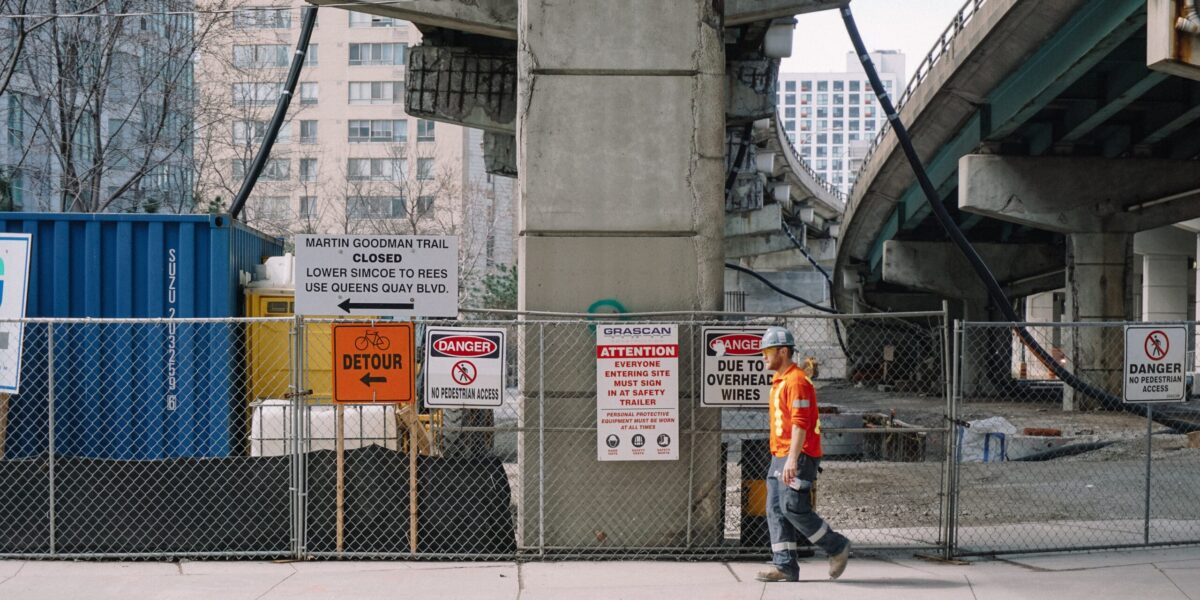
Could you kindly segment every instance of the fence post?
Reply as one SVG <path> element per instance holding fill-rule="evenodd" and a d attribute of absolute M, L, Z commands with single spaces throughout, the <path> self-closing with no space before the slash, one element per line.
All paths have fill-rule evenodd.
<path fill-rule="evenodd" d="M 545 453 L 545 380 L 544 376 L 545 346 L 544 333 L 545 323 L 539 323 L 538 361 L 539 365 L 538 383 L 539 397 L 538 452 L 538 484 L 539 490 L 538 505 L 539 554 L 545 556 L 545 467 L 544 461 Z"/>
<path fill-rule="evenodd" d="M 304 321 L 302 316 L 295 315 L 292 322 L 290 355 L 291 362 L 290 383 L 292 400 L 291 407 L 292 416 L 291 421 L 292 433 L 290 447 L 292 458 L 291 482 L 293 515 L 292 519 L 293 553 L 295 558 L 302 559 L 306 551 L 306 527 L 305 523 L 306 483 L 304 443 L 302 437 L 304 419 L 305 397 L 303 393 L 305 389 L 304 372 L 305 361 L 304 346 Z"/>
<path fill-rule="evenodd" d="M 693 516 L 695 508 L 695 489 L 694 485 L 695 475 L 695 464 L 694 460 L 696 441 L 696 411 L 699 404 L 697 393 L 696 380 L 698 376 L 697 366 L 697 357 L 704 342 L 696 333 L 697 325 L 693 322 L 689 327 L 691 334 L 689 339 L 695 339 L 699 342 L 690 353 L 692 357 L 690 384 L 690 421 L 688 438 L 689 442 L 688 489 L 686 534 L 686 549 L 692 549 L 693 526 Z"/>
<path fill-rule="evenodd" d="M 1150 541 L 1151 490 L 1152 448 L 1153 404 L 1146 404 L 1146 415 L 1147 429 L 1145 475 L 1145 488 L 1144 543 L 1148 545 Z"/>
<path fill-rule="evenodd" d="M 48 507 L 49 529 L 49 552 L 53 555 L 57 553 L 56 546 L 56 510 L 55 447 L 55 378 L 54 369 L 55 361 L 54 338 L 54 323 L 47 323 L 48 387 L 47 393 L 48 411 Z"/>
<path fill-rule="evenodd" d="M 958 506 L 960 469 L 957 439 L 959 405 L 962 393 L 961 364 L 965 350 L 965 327 L 962 321 L 955 320 L 953 326 L 951 356 L 951 372 L 952 380 L 949 404 L 947 447 L 948 447 L 947 458 L 949 465 L 946 489 L 947 506 L 946 521 L 946 558 L 952 558 L 957 550 Z"/>

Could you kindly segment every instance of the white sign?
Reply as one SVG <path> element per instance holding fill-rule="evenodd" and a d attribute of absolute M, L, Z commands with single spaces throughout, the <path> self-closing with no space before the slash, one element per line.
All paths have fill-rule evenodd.
<path fill-rule="evenodd" d="M 341 315 L 388 316 L 400 319 L 419 317 L 456 317 L 458 312 L 458 238 L 453 236 L 400 236 L 396 235 L 364 236 L 297 235 L 295 268 L 296 313 L 303 315 Z"/>
<path fill-rule="evenodd" d="M 1185 400 L 1185 360 L 1187 340 L 1187 328 L 1180 325 L 1163 326 L 1147 325 L 1132 325 L 1125 328 L 1125 344 L 1124 401 L 1128 403 L 1167 402 L 1181 402 Z"/>
<path fill-rule="evenodd" d="M 599 461 L 625 461 L 678 460 L 678 373 L 679 351 L 677 324 L 614 324 L 597 326 L 597 457 Z"/>
<path fill-rule="evenodd" d="M 443 327 L 428 327 L 426 331 L 424 362 L 424 401 L 426 406 L 444 408 L 496 408 L 502 406 L 505 390 L 505 347 L 506 333 L 504 329 L 470 329 Z"/>
<path fill-rule="evenodd" d="M 760 353 L 759 346 L 766 328 L 703 327 L 702 332 L 704 347 L 703 378 L 704 384 L 701 400 L 701 407 L 741 406 L 768 407 L 773 375 L 765 369 L 765 364 Z"/>
<path fill-rule="evenodd" d="M 32 234 L 18 234 L 0 233 L 0 320 L 25 319 Z M 15 394 L 19 392 L 22 351 L 23 324 L 16 322 L 0 323 L 0 393 Z"/>

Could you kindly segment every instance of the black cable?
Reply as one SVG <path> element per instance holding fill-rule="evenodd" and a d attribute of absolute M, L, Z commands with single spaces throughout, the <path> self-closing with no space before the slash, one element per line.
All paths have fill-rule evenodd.
<path fill-rule="evenodd" d="M 783 231 L 793 244 L 802 254 L 821 274 L 832 287 L 832 279 L 830 275 L 808 252 L 804 245 L 800 243 L 791 230 L 786 221 L 781 221 L 781 226 Z M 831 286 L 830 291 L 831 301 L 833 295 Z"/>
<path fill-rule="evenodd" d="M 862 39 L 849 6 L 840 9 L 846 29 L 877 97 L 936 219 L 951 240 L 964 254 L 978 278 L 983 282 L 990 298 L 1009 322 L 1016 323 L 1020 321 L 1006 295 L 993 274 L 956 224 L 943 204 L 924 167 L 908 133 L 897 113 L 884 87 Z M 1146 411 L 1140 404 L 1127 405 L 1117 396 L 1083 381 L 1058 363 L 1033 337 L 1025 327 L 1013 326 L 1014 330 L 1028 348 L 1061 380 L 1074 389 L 1099 401 L 1104 408 L 1111 410 L 1127 410 L 1140 414 Z M 1156 421 L 1182 431 L 1200 430 L 1200 424 L 1163 417 L 1158 417 Z"/>
<path fill-rule="evenodd" d="M 725 202 L 728 207 L 732 193 L 735 186 L 737 177 L 742 167 L 746 157 L 751 138 L 753 123 L 745 125 L 742 132 L 741 141 L 738 152 L 731 166 L 725 182 Z"/>
<path fill-rule="evenodd" d="M 263 169 L 286 117 L 287 110 L 297 85 L 308 47 L 312 31 L 316 22 L 317 6 L 304 7 L 304 14 L 300 36 L 290 67 L 285 87 L 280 94 L 273 117 L 265 134 L 264 139 L 229 211 L 231 218 L 237 220 Z"/>
<path fill-rule="evenodd" d="M 837 314 L 837 310 L 822 306 L 804 298 L 787 291 L 781 288 L 753 270 L 731 263 L 725 263 L 725 267 L 751 276 L 758 280 L 771 289 L 782 295 L 800 302 L 813 309 L 827 313 L 833 314 Z"/>
<path fill-rule="evenodd" d="M 785 220 L 781 220 L 781 227 L 783 231 L 795 247 L 825 278 L 832 310 L 836 314 L 840 314 L 835 305 L 833 283 L 831 276 L 815 259 L 813 259 L 804 246 L 795 236 Z M 839 345 L 843 352 L 845 358 L 848 362 L 851 356 L 843 337 L 841 329 L 842 325 L 839 321 L 835 319 L 833 324 Z"/>

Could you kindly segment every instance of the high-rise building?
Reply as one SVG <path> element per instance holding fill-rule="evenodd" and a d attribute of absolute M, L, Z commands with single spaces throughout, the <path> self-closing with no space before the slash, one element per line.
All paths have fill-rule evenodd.
<path fill-rule="evenodd" d="M 483 167 L 480 131 L 408 116 L 405 111 L 405 59 L 408 49 L 420 41 L 421 32 L 408 22 L 335 8 L 321 9 L 286 121 L 245 210 L 245 220 L 257 228 L 280 235 L 303 233 L 458 235 L 466 279 L 494 264 L 513 264 L 512 180 L 487 174 Z M 269 126 L 299 35 L 303 13 L 297 8 L 277 8 L 257 0 L 235 12 L 223 42 L 209 45 L 198 61 L 197 80 L 212 104 L 222 105 L 228 116 L 207 124 L 198 143 L 209 163 L 202 173 L 202 192 L 214 209 L 228 208 Z"/>
<path fill-rule="evenodd" d="M 135 10 L 140 4 L 115 0 L 83 4 L 32 0 L 18 4 L 27 14 L 67 13 L 50 22 L 39 18 L 0 18 L 0 69 L 11 75 L 0 90 L 0 121 L 6 129 L 0 137 L 0 210 L 88 212 L 192 212 L 194 175 L 193 124 L 196 109 L 192 59 L 194 46 L 203 43 L 206 33 L 196 29 L 192 12 L 194 0 L 164 0 L 155 4 L 157 13 Z"/>
<path fill-rule="evenodd" d="M 880 109 L 865 73 L 857 57 L 852 52 L 847 54 L 847 69 L 843 72 L 779 73 L 778 106 L 785 129 L 800 155 L 814 170 L 844 193 L 849 191 L 853 185 L 866 149 L 886 122 L 886 117 Z M 897 51 L 883 50 L 870 53 L 887 92 L 892 95 L 904 85 L 905 55 Z"/>

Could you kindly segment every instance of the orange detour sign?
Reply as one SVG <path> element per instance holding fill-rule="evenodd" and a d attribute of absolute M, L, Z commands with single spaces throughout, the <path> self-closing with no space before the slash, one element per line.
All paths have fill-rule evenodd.
<path fill-rule="evenodd" d="M 373 324 L 333 324 L 333 400 L 339 404 L 404 403 L 415 400 L 414 329 L 412 323 L 377 323 Z"/>

